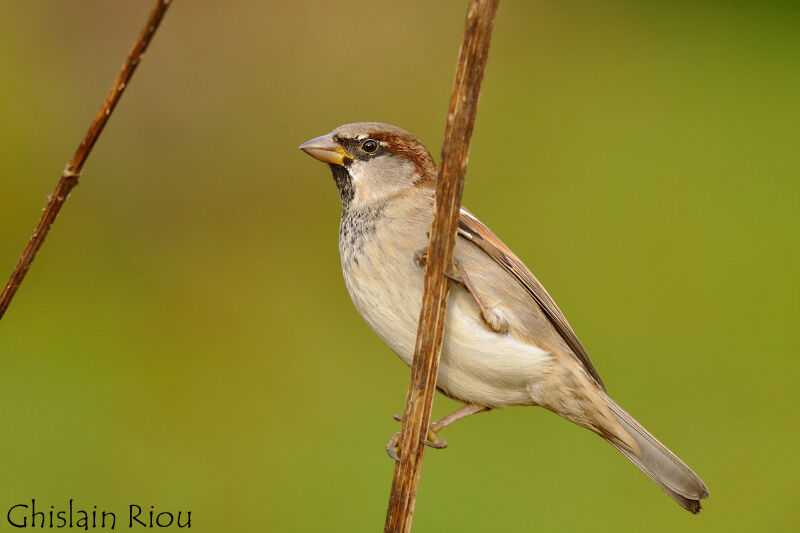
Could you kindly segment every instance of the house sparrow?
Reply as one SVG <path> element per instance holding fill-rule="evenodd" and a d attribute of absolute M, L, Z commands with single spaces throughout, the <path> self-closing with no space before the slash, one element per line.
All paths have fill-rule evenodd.
<path fill-rule="evenodd" d="M 454 271 L 446 275 L 457 282 L 450 293 L 437 385 L 442 393 L 467 405 L 432 425 L 426 443 L 439 448 L 447 445 L 435 432 L 463 417 L 490 409 L 521 405 L 541 406 L 599 435 L 632 461 L 678 504 L 694 514 L 701 509 L 700 500 L 709 496 L 706 487 L 696 474 L 608 396 L 602 381 L 567 320 L 542 285 L 509 248 L 470 212 L 461 208 L 454 260 Z M 412 363 L 422 298 L 425 254 L 433 218 L 437 168 L 428 150 L 416 138 L 398 127 L 380 123 L 355 123 L 341 126 L 298 147 L 311 156 L 330 165 L 342 204 L 339 244 L 344 279 L 354 305 L 372 329 L 406 364 Z"/>

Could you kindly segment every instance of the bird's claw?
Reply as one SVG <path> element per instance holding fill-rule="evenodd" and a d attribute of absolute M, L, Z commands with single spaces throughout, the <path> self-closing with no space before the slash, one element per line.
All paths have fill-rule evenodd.
<path fill-rule="evenodd" d="M 427 264 L 427 260 L 428 252 L 427 248 L 421 248 L 415 252 L 413 258 L 414 262 L 419 268 L 424 269 Z M 464 286 L 465 282 L 461 276 L 447 272 L 443 272 L 444 276 L 453 281 Z M 462 270 L 457 260 L 454 260 L 454 265 L 458 271 Z"/>
<path fill-rule="evenodd" d="M 423 444 L 432 448 L 439 449 L 447 448 L 448 444 L 446 440 L 438 435 L 438 434 L 430 425 L 426 436 L 422 441 Z M 400 432 L 396 432 L 390 439 L 386 447 L 387 454 L 396 461 L 400 461 L 397 454 Z M 393 417 L 396 421 L 401 422 L 403 421 L 403 417 L 397 414 L 393 415 Z"/>
<path fill-rule="evenodd" d="M 437 449 L 442 449 L 447 447 L 448 445 L 447 441 L 431 429 L 429 428 L 426 438 L 423 443 L 428 446 Z"/>
<path fill-rule="evenodd" d="M 416 265 L 420 268 L 425 269 L 427 262 L 427 257 L 428 253 L 427 248 L 421 248 L 415 252 L 413 258 Z"/>
<path fill-rule="evenodd" d="M 444 271 L 443 275 L 452 281 L 457 283 L 463 285 L 465 284 L 463 278 L 460 277 L 449 273 Z"/>
<path fill-rule="evenodd" d="M 401 432 L 397 432 L 392 436 L 387 444 L 386 449 L 387 453 L 389 457 L 396 461 L 400 460 L 397 454 L 399 437 Z"/>

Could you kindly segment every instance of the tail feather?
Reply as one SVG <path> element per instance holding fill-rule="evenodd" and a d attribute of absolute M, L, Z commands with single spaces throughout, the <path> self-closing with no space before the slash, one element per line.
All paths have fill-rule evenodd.
<path fill-rule="evenodd" d="M 603 394 L 607 404 L 624 429 L 631 435 L 638 445 L 640 451 L 638 455 L 613 440 L 607 440 L 648 476 L 666 493 L 681 506 L 692 513 L 698 513 L 701 508 L 700 500 L 705 498 L 710 494 L 700 478 L 684 463 L 608 396 Z"/>

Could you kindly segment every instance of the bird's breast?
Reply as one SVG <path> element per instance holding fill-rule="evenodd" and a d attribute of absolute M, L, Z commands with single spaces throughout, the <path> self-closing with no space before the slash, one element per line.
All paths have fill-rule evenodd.
<path fill-rule="evenodd" d="M 386 219 L 382 213 L 371 213 L 360 212 L 344 215 L 341 222 L 339 244 L 344 280 L 355 307 L 378 336 L 409 365 L 412 359 L 421 302 L 424 271 L 414 263 L 414 245 L 407 236 L 396 234 L 390 220 Z"/>
<path fill-rule="evenodd" d="M 355 307 L 378 336 L 409 366 L 412 362 L 422 299 L 424 271 L 414 260 L 415 252 L 427 246 L 429 221 L 414 219 L 413 213 L 395 217 L 390 213 L 371 214 L 343 215 L 340 231 L 340 251 L 345 282 Z M 508 334 L 499 334 L 488 327 L 481 317 L 480 311 L 471 295 L 461 286 L 453 285 L 450 293 L 442 354 L 437 385 L 454 398 L 491 407 L 531 403 L 525 385 L 538 379 L 548 364 L 549 354 Z"/>

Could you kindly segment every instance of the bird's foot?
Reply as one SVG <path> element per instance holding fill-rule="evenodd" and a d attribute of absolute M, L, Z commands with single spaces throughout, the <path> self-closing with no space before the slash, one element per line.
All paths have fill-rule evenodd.
<path fill-rule="evenodd" d="M 501 312 L 493 308 L 481 308 L 482 317 L 488 326 L 495 332 L 502 335 L 509 331 L 509 324 Z"/>
<path fill-rule="evenodd" d="M 389 457 L 396 461 L 400 460 L 397 454 L 398 448 L 398 444 L 400 432 L 395 432 L 397 433 L 393 434 L 386 446 L 386 450 Z"/>
<path fill-rule="evenodd" d="M 417 250 L 414 254 L 413 259 L 415 263 L 419 268 L 424 269 L 427 263 L 427 258 L 428 252 L 427 247 Z"/>
<path fill-rule="evenodd" d="M 457 274 L 452 274 L 445 272 L 444 275 L 451 280 L 462 285 L 470 294 L 480 309 L 483 320 L 493 331 L 500 334 L 506 334 L 509 330 L 509 323 L 503 315 L 501 311 L 492 307 L 488 307 L 480 296 L 472 282 L 458 260 L 454 259 L 453 266 Z"/>
<path fill-rule="evenodd" d="M 428 249 L 427 247 L 421 248 L 414 252 L 413 257 L 414 262 L 419 268 L 424 269 L 426 268 L 428 256 Z M 448 272 L 443 272 L 444 276 L 457 283 L 462 285 L 466 285 L 465 279 L 461 277 L 457 274 L 453 274 Z M 454 265 L 457 272 L 462 272 L 458 263 L 454 258 Z"/>
<path fill-rule="evenodd" d="M 431 424 L 428 429 L 427 435 L 422 441 L 424 445 L 437 449 L 447 448 L 448 444 L 446 440 L 438 435 L 438 434 L 433 428 L 433 424 Z M 400 432 L 396 432 L 390 439 L 386 447 L 387 454 L 396 461 L 400 461 L 397 453 L 399 442 Z M 402 423 L 403 418 L 399 415 L 395 414 L 394 419 Z"/>

